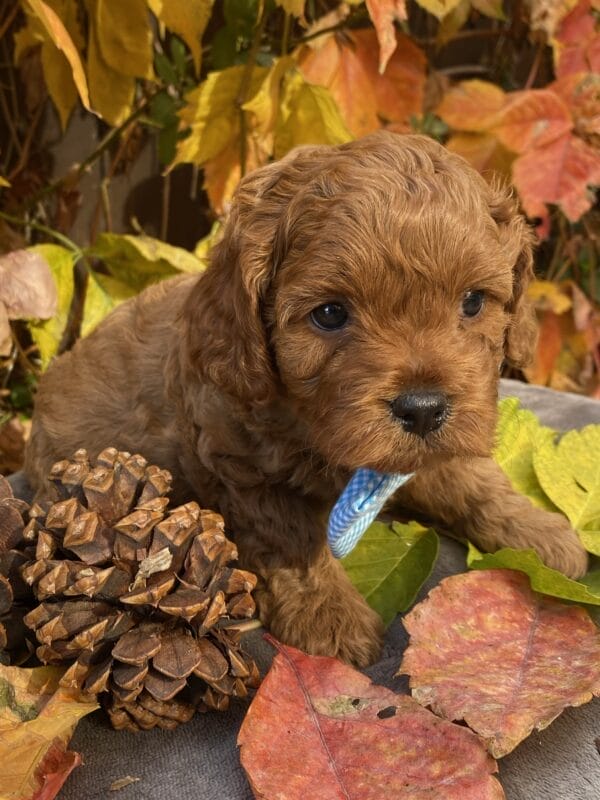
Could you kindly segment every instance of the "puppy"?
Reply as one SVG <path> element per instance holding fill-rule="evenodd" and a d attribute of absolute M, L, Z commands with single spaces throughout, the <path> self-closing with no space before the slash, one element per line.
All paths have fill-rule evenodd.
<path fill-rule="evenodd" d="M 494 442 L 498 373 L 504 359 L 519 366 L 528 360 L 535 340 L 533 320 L 524 293 L 532 274 L 532 236 L 506 192 L 490 186 L 461 159 L 426 137 L 380 133 L 337 147 L 303 147 L 243 178 L 222 235 L 204 275 L 179 277 L 154 286 L 117 308 L 93 333 L 55 361 L 40 383 L 25 471 L 41 492 L 51 464 L 82 446 L 95 455 L 108 445 L 138 453 L 173 472 L 176 502 L 196 498 L 204 505 L 220 510 L 238 546 L 242 566 L 260 575 L 257 600 L 261 617 L 276 637 L 309 652 L 336 656 L 363 666 L 377 658 L 382 638 L 381 621 L 356 592 L 326 545 L 326 519 L 333 503 L 356 467 L 416 474 L 396 496 L 407 513 L 425 515 L 489 551 L 501 547 L 534 548 L 548 565 L 576 578 L 586 570 L 586 555 L 574 531 L 560 515 L 544 512 L 516 493 L 489 455 Z"/>

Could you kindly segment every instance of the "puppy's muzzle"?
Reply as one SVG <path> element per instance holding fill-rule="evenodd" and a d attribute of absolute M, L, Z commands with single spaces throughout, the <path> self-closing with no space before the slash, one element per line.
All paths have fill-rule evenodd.
<path fill-rule="evenodd" d="M 394 416 L 400 423 L 405 431 L 424 438 L 427 434 L 437 430 L 443 425 L 448 415 L 449 407 L 449 400 L 442 392 L 412 391 L 398 396 L 391 402 L 391 409 Z"/>

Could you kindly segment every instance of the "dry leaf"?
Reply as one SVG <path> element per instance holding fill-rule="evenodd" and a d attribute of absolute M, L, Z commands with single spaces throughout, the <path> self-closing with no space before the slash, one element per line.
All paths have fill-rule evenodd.
<path fill-rule="evenodd" d="M 126 776 L 122 778 L 113 781 L 109 787 L 110 791 L 118 791 L 132 784 L 140 781 L 139 777 Z"/>
<path fill-rule="evenodd" d="M 421 703 L 447 719 L 462 719 L 482 737 L 494 757 L 506 755 L 535 729 L 544 729 L 568 706 L 578 706 L 591 700 L 594 694 L 600 694 L 600 633 L 585 610 L 535 593 L 531 590 L 526 575 L 509 570 L 483 570 L 447 578 L 403 619 L 411 639 L 398 672 L 409 674 L 413 696 Z"/>
<path fill-rule="evenodd" d="M 407 19 L 405 0 L 366 0 L 366 5 L 375 29 L 379 43 L 379 73 L 383 74 L 389 61 L 397 45 L 395 25 L 395 20 L 402 21 Z"/>
<path fill-rule="evenodd" d="M 437 718 L 409 698 L 373 684 L 367 677 L 332 658 L 308 656 L 293 648 L 277 644 L 279 652 L 250 707 L 239 734 L 240 756 L 256 797 L 264 800 L 306 798 L 332 800 L 350 796 L 370 800 L 388 797 L 412 799 L 433 797 L 437 800 L 499 800 L 505 797 L 499 783 L 491 774 L 497 767 L 477 738 L 464 728 Z"/>
<path fill-rule="evenodd" d="M 0 761 L 2 768 L 0 775 L 0 797 L 16 800 L 53 800 L 72 769 L 82 762 L 79 754 L 67 751 L 67 745 L 79 719 L 98 708 L 96 701 L 73 694 L 57 686 L 63 671 L 54 667 L 26 669 L 0 666 L 0 741 Z"/>
<path fill-rule="evenodd" d="M 31 420 L 27 420 L 23 423 L 16 415 L 4 423 L 0 425 L 0 474 L 8 475 L 18 471 L 23 466 L 24 451 L 25 445 L 30 433 L 31 425 Z"/>

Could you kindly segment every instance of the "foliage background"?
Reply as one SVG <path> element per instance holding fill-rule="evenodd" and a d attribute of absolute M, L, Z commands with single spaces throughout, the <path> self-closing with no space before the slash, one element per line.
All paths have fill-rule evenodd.
<path fill-rule="evenodd" d="M 17 469 L 37 378 L 53 356 L 87 333 L 113 308 L 148 284 L 182 271 L 200 271 L 240 175 L 304 143 L 339 143 L 383 127 L 399 133 L 415 131 L 434 137 L 465 157 L 488 178 L 498 173 L 513 184 L 523 209 L 538 230 L 537 280 L 531 290 L 542 331 L 536 361 L 522 379 L 600 397 L 600 277 L 598 273 L 600 214 L 594 189 L 600 182 L 600 0 L 350 0 L 34 0 L 5 0 L 0 10 L 0 251 L 0 286 L 0 470 Z"/>

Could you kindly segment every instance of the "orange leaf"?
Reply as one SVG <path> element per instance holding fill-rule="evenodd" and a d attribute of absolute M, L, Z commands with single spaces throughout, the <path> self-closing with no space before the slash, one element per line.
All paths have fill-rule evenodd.
<path fill-rule="evenodd" d="M 307 81 L 328 88 L 335 101 L 350 132 L 357 137 L 365 135 L 381 127 L 383 123 L 406 123 L 412 115 L 421 115 L 425 82 L 425 57 L 421 50 L 407 37 L 397 33 L 397 48 L 389 60 L 385 74 L 379 75 L 377 54 L 378 46 L 375 31 L 370 28 L 349 32 L 343 39 L 332 35 L 313 48 L 306 46 L 298 52 L 299 68 Z"/>
<path fill-rule="evenodd" d="M 593 199 L 586 187 L 600 184 L 600 153 L 575 136 L 567 133 L 545 146 L 527 151 L 513 163 L 513 181 L 519 193 L 526 213 L 531 217 L 547 217 L 546 203 L 559 205 L 570 220 L 576 221 L 591 207 Z"/>
<path fill-rule="evenodd" d="M 524 375 L 530 383 L 544 386 L 549 384 L 550 380 L 563 347 L 563 336 L 560 318 L 555 312 L 550 310 L 541 312 L 539 323 L 539 335 L 532 364 L 524 369 Z"/>
<path fill-rule="evenodd" d="M 583 73 L 574 73 L 560 78 L 548 87 L 563 99 L 569 108 L 575 123 L 575 132 L 584 137 L 600 136 L 600 75 Z"/>
<path fill-rule="evenodd" d="M 517 153 L 522 153 L 533 148 L 543 147 L 571 130 L 573 126 L 572 119 L 568 108 L 560 97 L 551 90 L 542 89 L 511 93 L 497 123 L 494 127 L 494 131 L 505 147 Z"/>
<path fill-rule="evenodd" d="M 366 0 L 366 5 L 377 34 L 380 49 L 379 60 L 379 73 L 383 74 L 390 58 L 397 46 L 395 27 L 395 20 L 403 21 L 407 19 L 405 0 Z"/>
<path fill-rule="evenodd" d="M 510 176 L 510 169 L 514 156 L 501 144 L 493 133 L 455 133 L 446 144 L 447 149 L 463 157 L 477 170 L 486 177 L 498 173 L 507 177 Z"/>
<path fill-rule="evenodd" d="M 411 637 L 400 671 L 409 674 L 413 697 L 448 719 L 462 719 L 486 741 L 489 750 L 496 758 L 507 754 L 535 729 L 544 729 L 568 706 L 582 705 L 600 693 L 600 632 L 584 609 L 532 592 L 526 575 L 510 570 L 483 570 L 448 577 L 403 619 Z"/>
<path fill-rule="evenodd" d="M 505 794 L 492 774 L 497 768 L 478 738 L 464 728 L 437 718 L 410 698 L 373 684 L 366 676 L 332 658 L 307 656 L 291 647 L 277 645 L 279 652 L 249 709 L 238 738 L 241 760 L 256 796 L 264 800 L 312 798 L 323 800 L 352 797 L 361 799 L 434 797 L 438 800 L 501 800 Z"/>
<path fill-rule="evenodd" d="M 446 93 L 436 112 L 449 126 L 455 129 L 470 132 L 487 132 L 498 122 L 500 113 L 506 104 L 507 96 L 499 86 L 485 81 L 477 80 L 468 80 L 457 84 Z"/>

